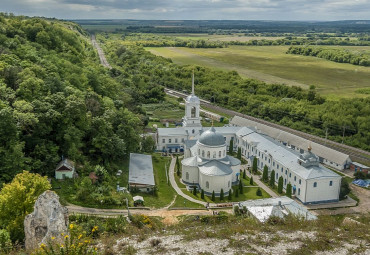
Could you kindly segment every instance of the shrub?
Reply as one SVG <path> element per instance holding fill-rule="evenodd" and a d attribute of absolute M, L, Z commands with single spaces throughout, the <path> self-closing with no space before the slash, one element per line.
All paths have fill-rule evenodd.
<path fill-rule="evenodd" d="M 262 196 L 262 192 L 260 188 L 258 188 L 256 192 L 257 197 L 258 196 Z"/>
<path fill-rule="evenodd" d="M 233 153 L 233 141 L 231 138 L 229 146 L 229 154 L 232 155 Z"/>
<path fill-rule="evenodd" d="M 252 168 L 253 173 L 257 173 L 257 158 L 255 157 L 254 156 Z"/>
<path fill-rule="evenodd" d="M 290 199 L 292 196 L 292 186 L 289 182 L 287 185 L 286 192 L 286 197 L 287 195 Z"/>
<path fill-rule="evenodd" d="M 215 201 L 215 192 L 213 190 L 211 200 L 214 201 Z"/>
<path fill-rule="evenodd" d="M 262 177 L 262 179 L 265 183 L 266 182 L 268 181 L 268 168 L 265 164 Z"/>
<path fill-rule="evenodd" d="M 224 200 L 224 193 L 223 189 L 221 189 L 220 194 L 220 199 L 221 201 Z"/>
<path fill-rule="evenodd" d="M 235 189 L 235 196 L 236 198 L 239 197 L 239 189 Z"/>
<path fill-rule="evenodd" d="M 346 197 L 350 192 L 350 188 L 348 182 L 345 178 L 342 177 L 341 182 L 340 192 L 339 196 L 340 200 L 342 200 L 346 198 Z"/>
<path fill-rule="evenodd" d="M 274 187 L 275 183 L 275 171 L 273 170 L 272 169 L 270 177 L 269 186 Z"/>
<path fill-rule="evenodd" d="M 0 229 L 0 253 L 6 253 L 12 249 L 12 243 L 10 239 L 10 235 L 9 232 L 4 229 Z"/>
<path fill-rule="evenodd" d="M 196 186 L 193 186 L 193 195 L 197 196 L 196 195 L 197 193 L 197 189 Z"/>
<path fill-rule="evenodd" d="M 231 201 L 232 199 L 232 189 L 230 189 L 229 192 L 228 196 L 228 200 Z"/>
<path fill-rule="evenodd" d="M 278 182 L 278 193 L 281 194 L 282 194 L 283 190 L 283 178 L 284 177 L 280 176 Z"/>
<path fill-rule="evenodd" d="M 240 179 L 239 184 L 239 188 L 240 194 L 243 194 L 243 183 Z"/>
<path fill-rule="evenodd" d="M 205 198 L 204 194 L 204 190 L 202 188 L 201 193 L 201 199 L 204 199 Z"/>
<path fill-rule="evenodd" d="M 251 176 L 250 181 L 250 185 L 253 185 L 254 184 L 253 177 L 253 176 Z"/>
<path fill-rule="evenodd" d="M 246 170 L 244 168 L 243 175 L 243 179 L 246 179 Z"/>

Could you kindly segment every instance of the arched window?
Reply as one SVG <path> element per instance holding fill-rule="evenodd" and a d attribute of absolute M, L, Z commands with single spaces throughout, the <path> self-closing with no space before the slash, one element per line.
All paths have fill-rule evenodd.
<path fill-rule="evenodd" d="M 192 131 L 193 135 L 195 132 L 194 128 Z"/>
<path fill-rule="evenodd" d="M 313 187 L 317 187 L 317 182 L 314 182 Z"/>
<path fill-rule="evenodd" d="M 189 174 L 190 173 L 186 172 L 186 180 L 189 180 Z"/>
<path fill-rule="evenodd" d="M 301 184 L 301 179 L 299 179 L 299 184 Z"/>
<path fill-rule="evenodd" d="M 209 183 L 210 182 L 206 181 L 206 186 L 207 190 L 209 187 Z"/>
<path fill-rule="evenodd" d="M 196 107 L 192 107 L 191 110 L 191 117 L 194 118 L 196 117 Z"/>
<path fill-rule="evenodd" d="M 284 180 L 284 185 L 286 185 L 287 181 L 287 179 Z"/>
<path fill-rule="evenodd" d="M 207 151 L 207 158 L 210 158 L 210 151 Z"/>
<path fill-rule="evenodd" d="M 276 173 L 276 179 L 278 179 L 278 173 Z"/>
<path fill-rule="evenodd" d="M 333 181 L 330 181 L 329 184 L 329 186 L 332 186 L 333 185 Z"/>
<path fill-rule="evenodd" d="M 300 188 L 298 188 L 298 195 L 300 195 Z"/>
<path fill-rule="evenodd" d="M 202 157 L 205 157 L 205 153 L 203 149 L 202 152 Z"/>
<path fill-rule="evenodd" d="M 216 158 L 216 152 L 214 150 L 213 154 L 213 158 Z"/>
<path fill-rule="evenodd" d="M 221 158 L 221 151 L 219 151 L 219 158 Z"/>
<path fill-rule="evenodd" d="M 294 181 L 296 181 L 296 176 L 294 176 Z"/>

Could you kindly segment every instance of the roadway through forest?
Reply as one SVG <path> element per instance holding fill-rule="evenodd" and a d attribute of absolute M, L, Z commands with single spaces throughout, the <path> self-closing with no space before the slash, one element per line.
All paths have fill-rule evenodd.
<path fill-rule="evenodd" d="M 347 145 L 336 142 L 297 130 L 261 119 L 244 114 L 222 107 L 213 104 L 205 100 L 200 100 L 201 104 L 202 105 L 213 110 L 232 116 L 239 116 L 262 124 L 282 130 L 306 139 L 320 144 L 333 149 L 344 153 L 350 155 L 353 161 L 360 161 L 370 165 L 370 152 L 366 151 Z M 165 88 L 165 91 L 168 95 L 185 98 L 189 95 L 174 90 Z"/>

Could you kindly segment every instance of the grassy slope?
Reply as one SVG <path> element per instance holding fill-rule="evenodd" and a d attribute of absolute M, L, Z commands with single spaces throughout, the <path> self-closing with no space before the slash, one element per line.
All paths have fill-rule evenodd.
<path fill-rule="evenodd" d="M 305 88 L 312 84 L 317 86 L 318 90 L 324 94 L 346 96 L 346 97 L 361 96 L 353 92 L 360 88 L 369 87 L 370 72 L 370 68 L 334 62 L 314 57 L 285 54 L 289 46 L 232 46 L 228 48 L 218 49 L 165 48 L 148 48 L 152 53 L 173 59 L 174 62 L 180 64 L 195 64 L 218 68 L 224 70 L 237 70 L 242 76 L 259 79 L 270 83 L 277 82 L 301 86 Z M 353 50 L 359 50 L 359 47 L 348 47 Z M 362 50 L 370 50 L 370 47 L 361 47 Z"/>

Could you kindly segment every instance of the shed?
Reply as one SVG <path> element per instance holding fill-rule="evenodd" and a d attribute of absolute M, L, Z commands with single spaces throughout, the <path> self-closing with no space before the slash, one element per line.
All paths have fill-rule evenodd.
<path fill-rule="evenodd" d="M 143 205 L 144 203 L 144 198 L 141 196 L 134 196 L 133 198 L 134 204 L 135 206 L 139 205 Z"/>
<path fill-rule="evenodd" d="M 129 174 L 129 184 L 130 190 L 134 189 L 145 192 L 149 192 L 154 190 L 155 185 L 153 168 L 152 159 L 151 155 L 140 154 L 136 153 L 130 153 Z"/>
<path fill-rule="evenodd" d="M 364 172 L 366 174 L 370 171 L 370 167 L 357 162 L 352 162 L 350 166 L 350 170 L 351 170 L 355 172 L 360 171 L 360 172 Z"/>
<path fill-rule="evenodd" d="M 62 180 L 68 178 L 74 178 L 76 174 L 75 169 L 75 163 L 72 161 L 68 159 L 63 159 L 57 166 L 55 170 L 55 178 L 58 180 Z"/>

